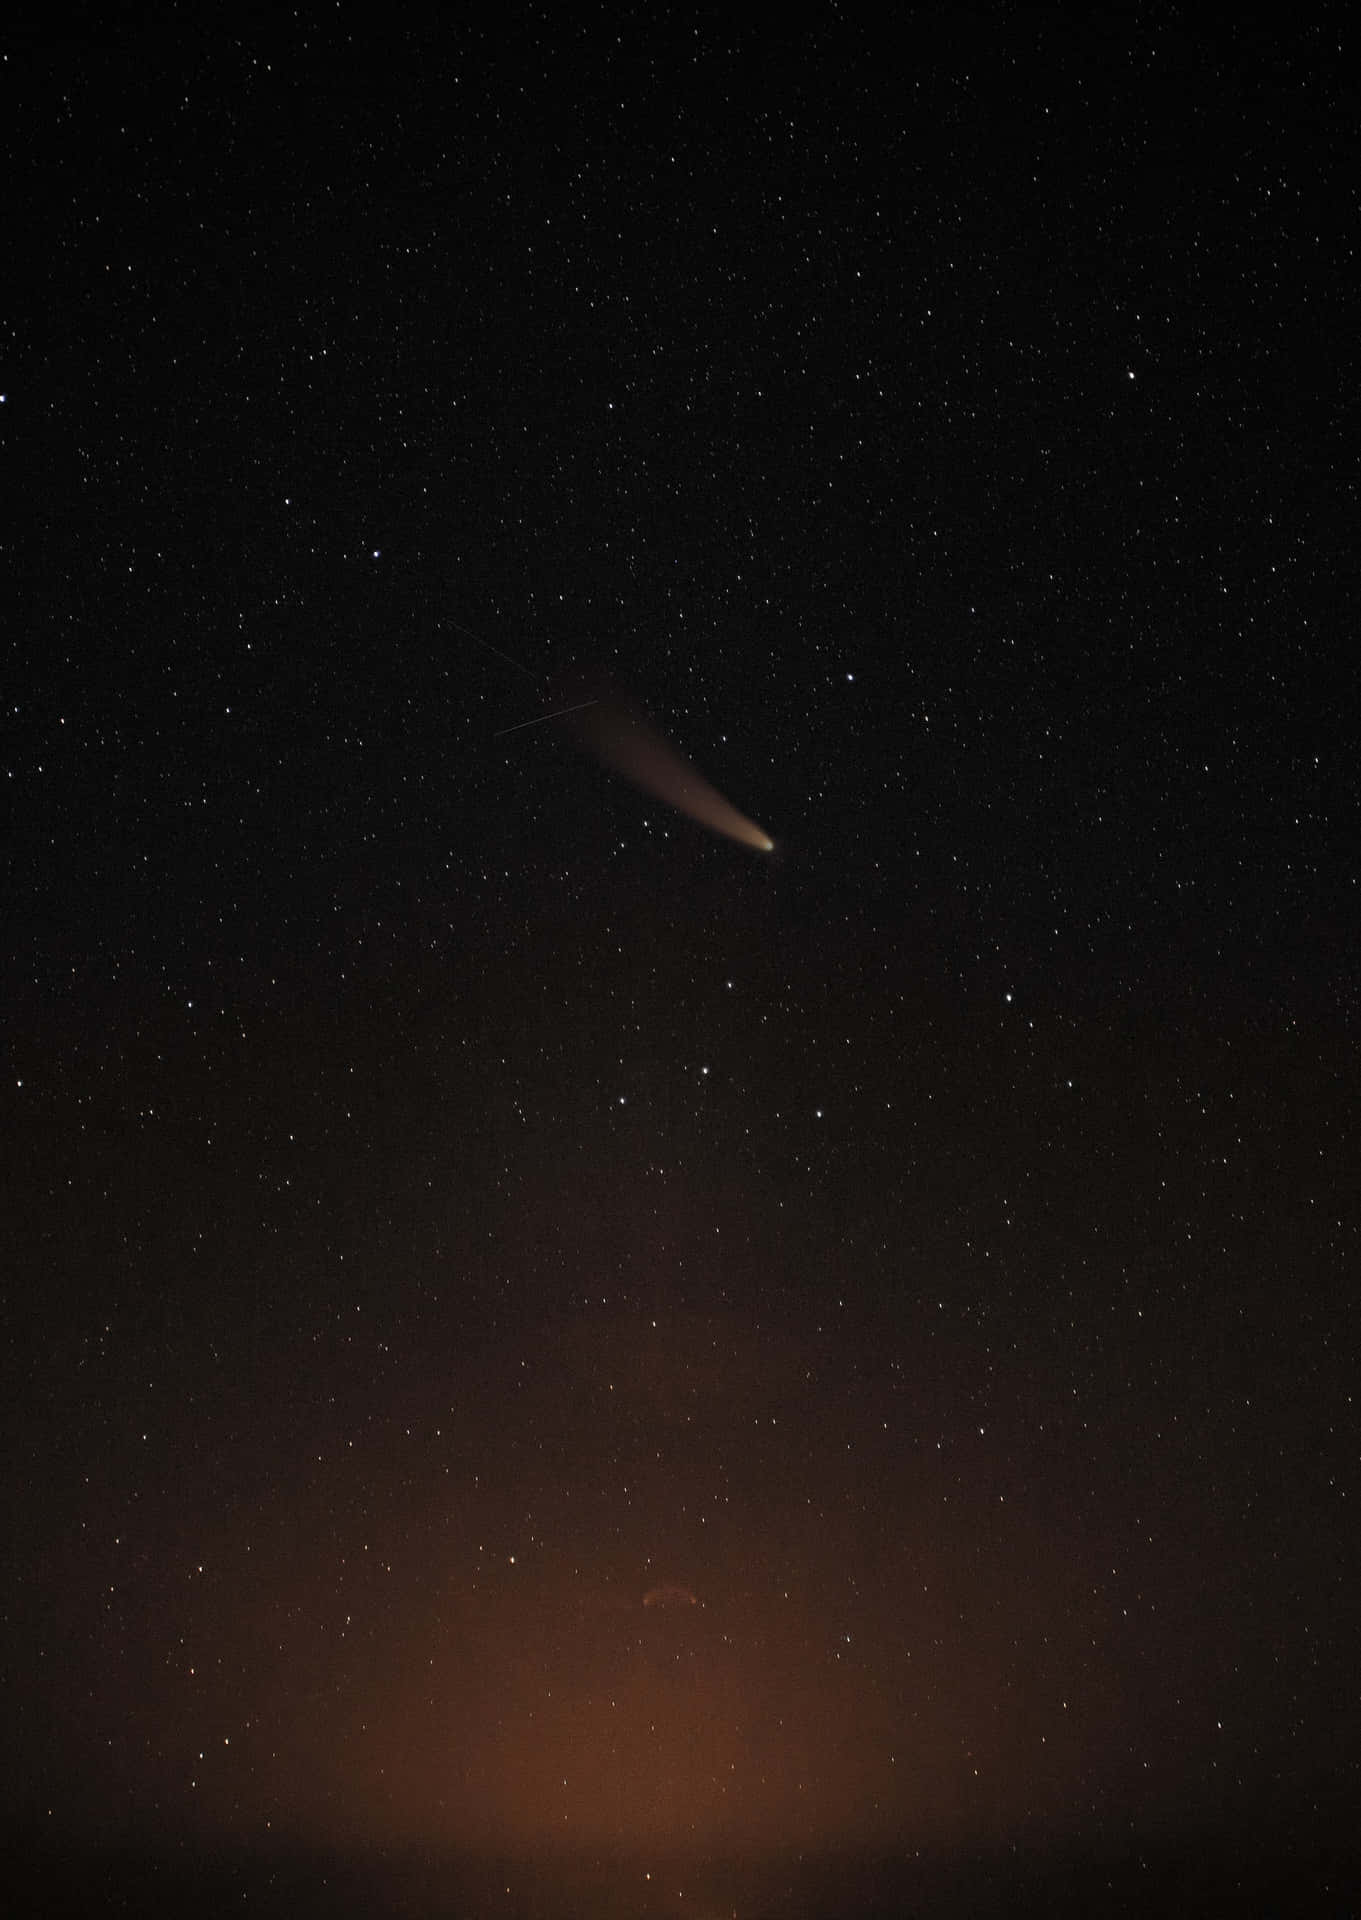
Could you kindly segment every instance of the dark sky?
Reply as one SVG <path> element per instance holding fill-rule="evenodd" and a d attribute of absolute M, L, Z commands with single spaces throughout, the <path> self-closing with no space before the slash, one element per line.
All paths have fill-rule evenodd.
<path fill-rule="evenodd" d="M 285 1857 L 373 1873 L 462 1871 L 513 1917 L 587 1886 L 593 1911 L 814 1911 L 837 1873 L 932 1885 L 1095 1861 L 1124 1890 L 1213 1856 L 1247 1909 L 1264 1872 L 1337 1899 L 1360 1780 L 1356 1698 L 1357 1272 L 1356 57 L 1325 12 L 1260 37 L 1159 8 L 910 11 L 876 34 L 836 7 L 773 27 L 697 13 L 507 7 L 469 23 L 314 12 L 206 31 L 179 9 L 20 29 L 0 66 L 9 177 L 4 314 L 3 976 L 4 1813 L 33 1859 L 212 1860 L 224 1881 Z M 725 839 L 629 781 L 600 732 L 641 716 L 775 846 Z M 609 689 L 574 732 L 546 719 L 587 689 Z"/>

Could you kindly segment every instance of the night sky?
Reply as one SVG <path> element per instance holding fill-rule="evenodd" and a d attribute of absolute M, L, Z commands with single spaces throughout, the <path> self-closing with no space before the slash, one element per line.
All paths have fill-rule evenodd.
<path fill-rule="evenodd" d="M 472 17 L 272 12 L 208 31 L 184 9 L 30 18 L 0 62 L 8 179 L 3 308 L 3 1178 L 3 1814 L 32 1910 L 695 1915 L 1057 1911 L 1357 1911 L 1357 1018 L 1357 61 L 1325 11 L 1257 35 L 1156 8 L 929 11 L 879 30 L 832 6 L 774 24 L 681 11 L 506 8 Z"/>

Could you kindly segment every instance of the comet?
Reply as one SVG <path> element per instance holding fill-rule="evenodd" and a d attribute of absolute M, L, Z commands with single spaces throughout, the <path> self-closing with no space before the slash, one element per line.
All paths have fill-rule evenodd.
<path fill-rule="evenodd" d="M 772 853 L 775 844 L 763 829 L 733 806 L 634 706 L 617 695 L 605 695 L 572 710 L 569 730 L 604 764 L 644 791 L 714 832 L 762 853 Z"/>
<path fill-rule="evenodd" d="M 764 830 L 734 807 L 650 722 L 634 704 L 607 687 L 594 689 L 578 679 L 546 681 L 566 704 L 498 730 L 494 737 L 500 739 L 556 722 L 566 722 L 575 739 L 605 765 L 643 790 L 714 832 L 764 854 L 774 852 L 774 842 Z M 449 624 L 473 642 L 532 680 L 542 677 L 450 616 Z"/>

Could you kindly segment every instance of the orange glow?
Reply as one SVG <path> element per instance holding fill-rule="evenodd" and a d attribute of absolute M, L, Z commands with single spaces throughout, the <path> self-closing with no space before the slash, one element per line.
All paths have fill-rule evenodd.
<path fill-rule="evenodd" d="M 686 1587 L 674 1584 L 665 1583 L 652 1588 L 644 1595 L 642 1603 L 644 1607 L 692 1607 L 698 1604 L 696 1596 Z"/>

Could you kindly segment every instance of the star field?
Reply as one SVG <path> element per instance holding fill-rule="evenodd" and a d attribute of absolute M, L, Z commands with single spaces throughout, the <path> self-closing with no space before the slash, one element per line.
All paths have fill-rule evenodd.
<path fill-rule="evenodd" d="M 518 6 L 493 19 L 281 20 L 20 26 L 0 67 L 14 194 L 0 423 L 16 488 L 5 544 L 3 1039 L 6 1528 L 4 1816 L 25 1910 L 724 1915 L 1345 1910 L 1355 1872 L 1356 673 L 1348 51 L 1328 21 L 1212 34 L 1182 15 L 914 14 L 879 30 L 832 8 L 772 31 L 679 13 L 558 20 Z"/>

